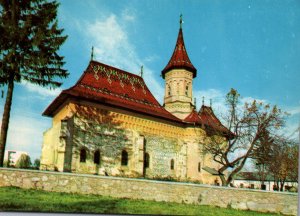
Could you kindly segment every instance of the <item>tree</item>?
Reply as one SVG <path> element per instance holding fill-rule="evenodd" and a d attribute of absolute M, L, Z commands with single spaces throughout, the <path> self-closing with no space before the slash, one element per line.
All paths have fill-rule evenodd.
<path fill-rule="evenodd" d="M 34 162 L 33 166 L 35 167 L 33 168 L 39 169 L 40 165 L 40 159 L 35 159 Z"/>
<path fill-rule="evenodd" d="M 21 154 L 21 155 L 17 161 L 16 163 L 16 167 L 19 168 L 25 168 L 25 169 L 30 167 L 31 166 L 31 162 L 30 157 L 26 154 Z"/>
<path fill-rule="evenodd" d="M 276 135 L 278 136 L 274 136 L 268 161 L 266 162 L 266 166 L 269 173 L 273 175 L 275 184 L 278 190 L 283 191 L 284 185 L 287 179 L 298 182 L 298 146 L 296 142 L 283 136 Z"/>
<path fill-rule="evenodd" d="M 290 161 L 289 163 L 290 167 L 289 174 L 289 179 L 294 182 L 297 182 L 298 184 L 298 172 L 299 156 L 298 158 L 299 152 L 299 144 L 298 146 L 297 142 L 292 142 L 291 148 L 290 151 Z"/>
<path fill-rule="evenodd" d="M 64 65 L 63 57 L 58 55 L 59 47 L 63 44 L 67 37 L 62 35 L 63 29 L 59 29 L 56 17 L 57 13 L 58 3 L 55 1 L 48 2 L 45 0 L 0 0 L 0 86 L 7 86 L 7 91 L 6 98 L 2 120 L 0 143 L 0 167 L 2 167 L 9 123 L 10 113 L 12 102 L 14 86 L 15 82 L 19 83 L 25 81 L 35 84 L 52 88 L 58 87 L 62 84 L 54 79 L 58 78 L 67 78 L 68 72 L 61 67 Z"/>
<path fill-rule="evenodd" d="M 258 171 L 259 178 L 261 182 L 261 189 L 265 189 L 265 187 L 264 182 L 268 174 L 268 165 L 271 159 L 271 154 L 274 140 L 270 135 L 269 131 L 264 131 L 263 133 L 262 131 L 262 135 L 258 141 L 258 144 L 254 147 L 252 155 L 252 159 L 254 159 L 254 163 L 256 168 Z"/>
<path fill-rule="evenodd" d="M 216 127 L 211 134 L 206 145 L 204 145 L 204 153 L 207 153 L 211 154 L 214 161 L 220 164 L 220 166 L 217 170 L 219 174 L 223 186 L 228 186 L 235 176 L 244 166 L 248 158 L 251 158 L 256 145 L 259 145 L 259 141 L 264 135 L 266 131 L 272 131 L 280 128 L 284 124 L 283 113 L 275 106 L 271 108 L 268 104 L 264 105 L 262 102 L 258 102 L 255 100 L 250 103 L 245 103 L 242 109 L 239 108 L 239 94 L 235 89 L 231 89 L 226 98 L 227 105 L 229 109 L 228 113 L 224 116 L 224 120 L 228 129 L 228 132 L 224 134 L 224 130 L 219 130 L 219 127 Z"/>

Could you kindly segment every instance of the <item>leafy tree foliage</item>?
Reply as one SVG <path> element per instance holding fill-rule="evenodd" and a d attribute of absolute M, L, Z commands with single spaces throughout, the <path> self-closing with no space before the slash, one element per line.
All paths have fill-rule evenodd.
<path fill-rule="evenodd" d="M 2 120 L 0 144 L 0 167 L 3 166 L 3 160 L 6 141 L 13 95 L 14 83 L 24 81 L 43 86 L 47 86 L 54 88 L 62 85 L 56 78 L 67 78 L 68 72 L 61 67 L 64 65 L 63 57 L 58 54 L 59 47 L 63 44 L 67 37 L 62 35 L 63 29 L 58 28 L 57 18 L 56 20 L 58 4 L 56 1 L 36 0 L 0 0 L 0 86 L 7 86 L 7 93 Z"/>
<path fill-rule="evenodd" d="M 274 138 L 270 136 L 270 133 L 266 130 L 262 132 L 262 135 L 258 141 L 258 143 L 259 144 L 255 145 L 252 155 L 253 154 L 252 158 L 254 159 L 254 163 L 256 168 L 258 171 L 259 177 L 262 185 L 264 185 L 264 182 L 268 174 L 268 165 L 270 162 L 271 158 L 271 154 L 274 141 Z"/>
<path fill-rule="evenodd" d="M 229 130 L 228 135 L 216 129 L 213 134 L 208 139 L 208 144 L 204 145 L 204 152 L 207 152 L 211 154 L 214 161 L 220 164 L 219 168 L 217 170 L 221 179 L 223 186 L 228 186 L 235 176 L 243 168 L 248 158 L 252 158 L 255 147 L 259 145 L 260 141 L 265 135 L 265 131 L 273 131 L 278 129 L 284 124 L 284 115 L 281 110 L 276 107 L 277 106 L 272 107 L 268 104 L 264 104 L 255 100 L 250 103 L 245 103 L 241 109 L 239 106 L 239 94 L 235 89 L 231 89 L 226 98 L 227 105 L 229 109 L 228 114 L 225 115 L 224 119 Z"/>
<path fill-rule="evenodd" d="M 33 166 L 35 167 L 33 168 L 39 169 L 40 165 L 40 159 L 35 159 L 34 162 Z"/>
<path fill-rule="evenodd" d="M 9 165 L 8 160 L 4 160 L 3 165 L 3 167 L 8 167 Z"/>
<path fill-rule="evenodd" d="M 21 154 L 21 155 L 16 163 L 15 167 L 18 168 L 30 168 L 31 164 L 31 160 L 29 156 L 26 154 Z"/>
<path fill-rule="evenodd" d="M 298 159 L 299 161 L 298 154 L 299 150 L 298 149 L 298 144 L 293 140 L 287 138 L 283 136 L 274 135 L 268 143 L 262 142 L 260 147 L 254 154 L 256 161 L 264 161 L 265 171 L 270 174 L 274 177 L 275 185 L 278 190 L 283 191 L 284 185 L 287 180 L 298 182 Z M 269 148 L 267 152 L 263 153 L 262 152 L 258 153 L 259 149 L 264 149 L 266 145 Z"/>

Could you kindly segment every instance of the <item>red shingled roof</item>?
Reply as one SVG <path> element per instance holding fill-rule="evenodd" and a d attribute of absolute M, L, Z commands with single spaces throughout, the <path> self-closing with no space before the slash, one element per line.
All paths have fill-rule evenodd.
<path fill-rule="evenodd" d="M 205 106 L 203 104 L 199 112 L 200 113 L 198 113 L 202 123 L 204 125 L 208 132 L 213 134 L 217 131 L 218 131 L 227 136 L 231 139 L 234 135 L 230 130 L 225 127 L 215 115 L 211 107 Z"/>
<path fill-rule="evenodd" d="M 59 96 L 54 100 L 44 112 L 43 115 L 49 116 L 53 116 L 55 112 L 64 101 L 68 98 L 83 99 L 92 101 L 97 103 L 106 104 L 149 115 L 177 122 L 183 122 L 164 109 L 153 96 L 146 85 L 142 77 L 130 73 L 95 61 L 91 61 L 88 67 L 79 80 L 74 86 L 67 90 L 63 90 Z"/>
<path fill-rule="evenodd" d="M 199 116 L 201 120 L 202 123 L 210 126 L 222 125 L 222 124 L 219 120 L 215 115 L 212 109 L 210 108 L 212 107 L 205 106 L 203 104 L 199 112 Z"/>
<path fill-rule="evenodd" d="M 171 70 L 174 69 L 185 69 L 193 73 L 193 77 L 196 77 L 197 71 L 196 69 L 191 62 L 188 56 L 184 43 L 182 28 L 180 28 L 175 48 L 173 52 L 173 54 L 171 58 L 166 66 L 162 71 L 162 77 L 164 78 L 166 73 Z"/>
<path fill-rule="evenodd" d="M 217 131 L 221 132 L 229 136 L 230 137 L 234 136 L 220 121 L 215 115 L 211 107 L 205 106 L 203 104 L 199 112 L 197 113 L 194 109 L 184 120 L 184 122 L 191 123 L 198 125 L 200 125 L 206 129 L 209 133 L 214 133 Z"/>
<path fill-rule="evenodd" d="M 198 114 L 194 109 L 184 120 L 184 122 L 193 123 L 200 125 L 201 125 L 202 122 L 199 115 Z"/>

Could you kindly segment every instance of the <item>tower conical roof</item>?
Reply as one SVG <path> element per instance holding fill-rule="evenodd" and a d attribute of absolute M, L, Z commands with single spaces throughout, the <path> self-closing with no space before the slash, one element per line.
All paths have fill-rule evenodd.
<path fill-rule="evenodd" d="M 166 73 L 171 70 L 174 69 L 185 69 L 193 73 L 193 77 L 197 77 L 196 76 L 197 69 L 194 67 L 189 58 L 185 47 L 184 42 L 182 27 L 181 26 L 182 20 L 180 20 L 180 27 L 176 44 L 173 54 L 171 58 L 166 66 L 162 71 L 162 77 L 164 78 Z"/>

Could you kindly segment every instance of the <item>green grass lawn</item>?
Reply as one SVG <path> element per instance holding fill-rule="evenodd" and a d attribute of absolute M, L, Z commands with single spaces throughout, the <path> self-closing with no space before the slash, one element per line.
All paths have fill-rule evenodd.
<path fill-rule="evenodd" d="M 171 215 L 195 215 L 216 216 L 214 215 L 222 216 L 226 215 L 235 216 L 248 216 L 271 215 L 275 214 L 252 212 L 254 211 L 244 211 L 206 206 L 183 204 L 160 202 L 125 199 L 120 199 L 95 195 L 85 195 L 64 193 L 52 192 L 45 192 L 47 191 L 29 189 L 29 190 L 12 187 L 0 187 L 0 211 L 24 211 L 47 212 L 69 212 L 92 213 L 115 214 L 148 214 Z"/>

